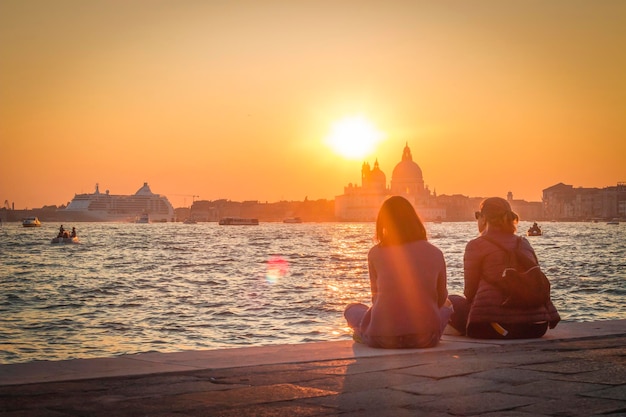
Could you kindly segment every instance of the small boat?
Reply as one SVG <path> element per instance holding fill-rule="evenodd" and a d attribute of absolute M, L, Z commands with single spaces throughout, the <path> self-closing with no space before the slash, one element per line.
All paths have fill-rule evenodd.
<path fill-rule="evenodd" d="M 41 224 L 40 220 L 36 217 L 27 217 L 22 220 L 22 223 L 23 227 L 39 227 L 42 225 Z"/>
<path fill-rule="evenodd" d="M 135 220 L 135 223 L 142 224 L 146 224 L 150 223 L 150 221 L 149 214 L 145 212 L 143 213 L 142 213 L 140 217 Z"/>
<path fill-rule="evenodd" d="M 70 244 L 79 243 L 79 240 L 77 236 L 73 236 L 75 237 L 57 237 L 52 239 L 51 242 L 53 244 Z"/>
<path fill-rule="evenodd" d="M 528 230 L 527 232 L 527 236 L 540 236 L 542 235 L 542 231 L 540 227 L 536 224 L 538 223 L 534 223 Z"/>
<path fill-rule="evenodd" d="M 254 218 L 248 218 L 230 217 L 226 217 L 219 220 L 219 225 L 258 225 L 259 223 L 258 219 Z"/>
<path fill-rule="evenodd" d="M 611 220 L 606 223 L 608 225 L 618 225 L 620 224 L 619 219 L 615 218 Z"/>
<path fill-rule="evenodd" d="M 283 223 L 302 223 L 302 219 L 299 217 L 291 217 L 283 220 Z"/>
<path fill-rule="evenodd" d="M 72 231 L 70 232 L 64 229 L 63 225 L 61 225 L 58 235 L 55 238 L 51 239 L 51 243 L 54 244 L 79 243 L 75 227 L 72 227 Z"/>
<path fill-rule="evenodd" d="M 198 222 L 194 219 L 192 218 L 188 218 L 183 221 L 184 224 L 195 224 Z"/>

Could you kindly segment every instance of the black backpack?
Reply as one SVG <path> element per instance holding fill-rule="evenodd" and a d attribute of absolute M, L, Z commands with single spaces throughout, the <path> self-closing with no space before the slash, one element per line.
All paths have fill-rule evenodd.
<path fill-rule="evenodd" d="M 507 253 L 507 266 L 504 270 L 500 279 L 496 284 L 504 292 L 505 298 L 501 306 L 516 308 L 533 308 L 544 305 L 550 301 L 550 282 L 539 266 L 536 260 L 528 257 L 520 248 L 521 238 L 517 236 L 517 244 L 514 250 L 509 250 L 499 243 L 485 236 L 481 237 L 503 250 Z"/>

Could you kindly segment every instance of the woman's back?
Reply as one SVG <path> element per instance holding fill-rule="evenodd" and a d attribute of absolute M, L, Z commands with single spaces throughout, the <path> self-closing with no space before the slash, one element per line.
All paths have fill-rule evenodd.
<path fill-rule="evenodd" d="M 368 307 L 360 303 L 353 303 L 347 306 L 344 315 L 354 332 L 354 338 L 370 346 L 388 348 L 431 347 L 437 344 L 452 312 L 451 304 L 447 302 L 446 267 L 442 252 L 427 241 L 426 230 L 421 220 L 410 202 L 401 196 L 392 196 L 383 203 L 379 211 L 376 223 L 376 238 L 378 242 L 368 253 L 368 266 L 372 296 L 372 306 Z"/>
<path fill-rule="evenodd" d="M 373 336 L 392 336 L 409 334 L 438 332 L 440 325 L 438 309 L 447 299 L 445 260 L 441 251 L 427 241 L 421 240 L 401 245 L 383 246 L 378 245 L 372 248 L 368 256 L 373 303 L 370 321 L 363 326 L 363 332 Z"/>

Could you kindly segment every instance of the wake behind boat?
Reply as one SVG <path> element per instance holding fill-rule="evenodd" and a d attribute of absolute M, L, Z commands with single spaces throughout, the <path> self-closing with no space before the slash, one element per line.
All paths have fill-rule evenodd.
<path fill-rule="evenodd" d="M 53 244 L 68 244 L 79 243 L 79 241 L 78 237 L 56 237 L 51 240 L 52 245 Z"/>

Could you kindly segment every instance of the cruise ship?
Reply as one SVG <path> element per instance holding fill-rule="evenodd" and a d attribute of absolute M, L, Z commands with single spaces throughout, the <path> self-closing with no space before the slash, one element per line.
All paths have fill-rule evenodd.
<path fill-rule="evenodd" d="M 97 183 L 93 194 L 77 194 L 63 211 L 66 217 L 76 221 L 133 221 L 142 214 L 147 213 L 151 222 L 163 222 L 174 221 L 174 209 L 167 197 L 153 193 L 147 182 L 133 195 L 111 195 L 107 189 L 105 193 L 99 192 L 99 187 Z"/>

